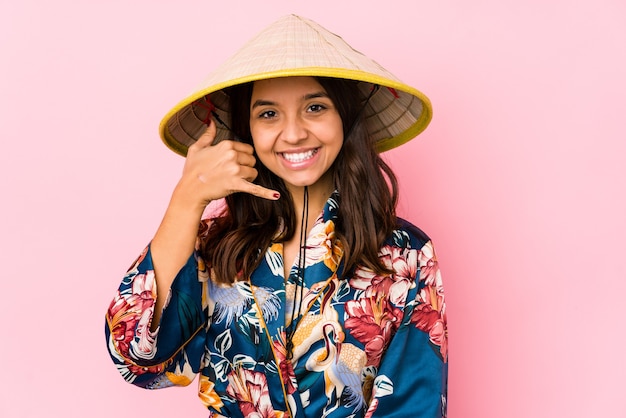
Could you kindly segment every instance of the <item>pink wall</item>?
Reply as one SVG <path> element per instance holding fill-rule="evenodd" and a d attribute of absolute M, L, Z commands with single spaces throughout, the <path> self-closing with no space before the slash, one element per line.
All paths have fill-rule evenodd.
<path fill-rule="evenodd" d="M 126 385 L 109 362 L 103 343 L 103 314 L 124 271 L 155 230 L 183 161 L 160 144 L 156 129 L 161 117 L 212 68 L 257 31 L 285 13 L 296 12 L 320 22 L 430 96 L 436 109 L 432 125 L 419 139 L 387 155 L 401 179 L 404 195 L 400 211 L 428 232 L 437 245 L 447 287 L 451 339 L 450 410 L 451 418 L 626 417 L 624 390 L 626 341 L 624 319 L 626 206 L 625 190 L 626 4 L 622 0 L 438 1 L 409 0 L 380 2 L 321 0 L 296 6 L 290 1 L 236 2 L 140 0 L 103 2 L 0 1 L 0 130 L 4 147 L 0 154 L 0 276 L 0 356 L 4 361 L 0 383 L 0 416 L 9 417 L 207 416 L 195 396 L 195 388 L 149 392 Z M 244 8 L 248 17 L 236 16 Z"/>

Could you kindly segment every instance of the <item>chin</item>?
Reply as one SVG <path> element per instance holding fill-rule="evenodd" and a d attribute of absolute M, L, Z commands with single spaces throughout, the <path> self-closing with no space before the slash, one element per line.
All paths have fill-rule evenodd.
<path fill-rule="evenodd" d="M 310 187 L 314 186 L 318 183 L 320 179 L 318 177 L 312 178 L 308 177 L 310 178 L 305 178 L 293 179 L 283 178 L 283 182 L 284 181 L 286 185 L 294 187 L 304 187 L 306 186 Z"/>

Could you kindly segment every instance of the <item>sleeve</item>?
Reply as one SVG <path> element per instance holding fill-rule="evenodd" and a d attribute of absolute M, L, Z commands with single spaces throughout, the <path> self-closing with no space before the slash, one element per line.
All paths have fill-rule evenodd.
<path fill-rule="evenodd" d="M 367 417 L 398 417 L 437 418 L 446 416 L 447 392 L 447 334 L 445 301 L 441 276 L 432 243 L 429 239 L 416 254 L 416 286 L 409 292 L 401 323 L 392 339 L 380 364 L 377 376 L 374 380 L 372 398 Z"/>
<path fill-rule="evenodd" d="M 109 353 L 118 370 L 127 382 L 149 389 L 154 389 L 171 386 L 184 386 L 190 384 L 198 372 L 204 351 L 203 329 L 207 323 L 207 310 L 203 305 L 207 281 L 201 279 L 204 264 L 198 254 L 194 253 L 177 275 L 173 282 L 161 316 L 159 327 L 153 333 L 150 329 L 156 295 L 156 286 L 150 247 L 148 246 L 128 271 L 106 313 L 105 334 Z"/>

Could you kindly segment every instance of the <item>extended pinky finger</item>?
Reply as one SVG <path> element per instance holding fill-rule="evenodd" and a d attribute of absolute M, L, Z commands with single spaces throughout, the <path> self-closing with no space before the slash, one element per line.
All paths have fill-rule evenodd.
<path fill-rule="evenodd" d="M 262 198 L 270 200 L 277 200 L 280 198 L 280 194 L 278 191 L 266 188 L 262 186 L 253 183 L 247 182 L 248 183 L 246 187 L 242 192 L 243 192 Z"/>

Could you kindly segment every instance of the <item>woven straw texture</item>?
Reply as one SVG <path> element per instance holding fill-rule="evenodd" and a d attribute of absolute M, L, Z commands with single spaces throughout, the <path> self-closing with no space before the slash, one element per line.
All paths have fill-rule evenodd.
<path fill-rule="evenodd" d="M 175 106 L 163 119 L 160 126 L 161 137 L 169 148 L 182 155 L 186 155 L 187 149 L 205 130 L 211 102 L 222 120 L 229 124 L 228 97 L 222 90 L 226 87 L 262 79 L 291 76 L 321 76 L 358 80 L 364 101 L 371 93 L 374 85 L 381 86 L 372 95 L 363 113 L 367 129 L 377 142 L 377 149 L 382 152 L 403 144 L 423 131 L 430 121 L 432 113 L 430 102 L 426 96 L 417 90 L 403 83 L 377 63 L 354 49 L 341 38 L 312 21 L 295 15 L 288 15 L 269 26 L 252 39 L 214 71 L 187 97 Z M 232 138 L 232 134 L 218 124 L 217 140 Z M 205 98 L 210 96 L 210 104 Z"/>

